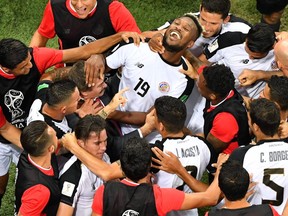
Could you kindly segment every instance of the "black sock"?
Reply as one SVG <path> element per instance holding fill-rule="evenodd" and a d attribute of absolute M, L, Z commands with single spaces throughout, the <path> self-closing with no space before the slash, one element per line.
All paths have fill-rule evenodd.
<path fill-rule="evenodd" d="M 0 207 L 1 209 L 2 199 L 4 195 L 5 194 L 0 194 Z"/>

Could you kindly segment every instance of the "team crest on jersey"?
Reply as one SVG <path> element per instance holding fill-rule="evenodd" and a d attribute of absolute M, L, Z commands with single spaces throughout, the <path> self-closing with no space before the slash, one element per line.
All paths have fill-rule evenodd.
<path fill-rule="evenodd" d="M 276 61 L 274 59 L 271 64 L 271 68 L 274 70 L 275 70 L 279 69 Z"/>
<path fill-rule="evenodd" d="M 160 92 L 164 93 L 165 92 L 169 92 L 170 90 L 170 85 L 166 82 L 162 82 L 159 84 L 159 88 Z"/>
<path fill-rule="evenodd" d="M 90 35 L 86 36 L 83 36 L 79 41 L 79 47 L 83 46 L 94 41 L 97 41 L 95 40 L 97 39 L 92 36 L 88 36 Z"/>
<path fill-rule="evenodd" d="M 138 216 L 139 214 L 139 212 L 129 209 L 130 210 L 126 210 L 122 215 L 123 216 Z"/>

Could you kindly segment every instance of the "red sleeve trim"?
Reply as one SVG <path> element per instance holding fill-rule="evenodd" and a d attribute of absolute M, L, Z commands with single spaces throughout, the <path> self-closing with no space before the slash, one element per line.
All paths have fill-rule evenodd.
<path fill-rule="evenodd" d="M 45 70 L 54 65 L 62 62 L 63 58 L 63 52 L 64 51 L 55 49 L 43 47 L 39 48 L 40 47 L 37 47 L 33 48 L 33 55 L 34 61 L 40 73 L 42 74 L 46 71 Z"/>
<path fill-rule="evenodd" d="M 6 119 L 3 112 L 2 107 L 0 107 L 0 128 L 3 127 L 6 123 Z"/>

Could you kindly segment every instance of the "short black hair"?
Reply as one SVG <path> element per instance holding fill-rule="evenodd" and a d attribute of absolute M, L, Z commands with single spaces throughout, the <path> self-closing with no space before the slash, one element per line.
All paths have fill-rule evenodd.
<path fill-rule="evenodd" d="M 73 81 L 66 79 L 62 80 L 60 80 L 56 81 L 49 86 L 47 90 L 46 97 L 46 101 L 49 106 L 56 106 L 63 102 L 67 101 L 75 91 L 76 87 L 76 85 Z"/>
<path fill-rule="evenodd" d="M 25 127 L 21 134 L 20 139 L 22 145 L 25 151 L 29 154 L 36 157 L 39 156 L 43 155 L 44 152 L 47 146 L 51 140 L 51 136 L 48 133 L 48 125 L 44 121 L 37 120 L 33 121 L 29 124 L 29 125 Z"/>
<path fill-rule="evenodd" d="M 72 68 L 69 70 L 68 75 L 68 79 L 73 81 L 77 86 L 80 92 L 87 91 L 90 89 L 90 88 L 86 82 L 86 75 L 84 69 L 85 62 L 84 60 L 80 60 L 73 64 Z"/>
<path fill-rule="evenodd" d="M 196 26 L 197 30 L 197 34 L 194 36 L 197 36 L 193 38 L 193 41 L 195 41 L 201 36 L 203 29 L 200 23 L 199 22 L 198 18 L 194 15 L 192 14 L 194 13 L 185 13 L 183 16 L 183 17 L 187 17 L 191 19 L 192 19 L 192 20 Z"/>
<path fill-rule="evenodd" d="M 224 19 L 229 15 L 230 7 L 231 9 L 231 4 L 230 0 L 202 0 L 201 3 L 201 10 L 204 9 L 206 11 L 210 13 L 216 13 L 221 15 L 222 19 Z"/>
<path fill-rule="evenodd" d="M 95 132 L 97 135 L 101 133 L 100 132 L 104 130 L 106 126 L 106 122 L 103 118 L 98 115 L 94 115 L 90 114 L 80 119 L 76 125 L 75 130 L 75 134 L 76 138 L 81 140 L 86 141 L 88 138 L 89 140 L 90 133 Z"/>
<path fill-rule="evenodd" d="M 270 78 L 271 79 L 267 82 L 268 84 L 269 89 L 270 87 L 270 100 L 274 101 L 275 102 L 279 105 L 281 110 L 286 111 L 288 110 L 288 78 L 284 76 L 277 76 L 275 75 Z"/>
<path fill-rule="evenodd" d="M 272 50 L 276 40 L 276 36 L 273 30 L 268 24 L 262 23 L 258 23 L 251 27 L 247 35 L 246 40 L 247 47 L 248 47 L 250 51 L 254 52 L 263 53 L 267 53 L 271 50 Z"/>
<path fill-rule="evenodd" d="M 171 96 L 164 96 L 157 98 L 154 104 L 155 109 L 158 120 L 162 123 L 167 131 L 173 133 L 177 133 L 183 129 L 185 122 L 187 113 L 185 104 L 179 99 L 175 98 Z"/>
<path fill-rule="evenodd" d="M 220 96 L 220 97 L 224 97 L 228 95 L 229 92 L 233 89 L 234 89 L 235 79 L 233 73 L 232 73 L 230 68 L 224 65 L 222 65 L 214 64 L 203 69 L 203 75 L 205 79 L 207 88 L 208 88 L 214 93 Z"/>
<path fill-rule="evenodd" d="M 219 181 L 219 187 L 229 201 L 235 201 L 240 200 L 244 198 L 249 186 L 249 182 L 250 182 L 248 173 L 238 161 L 232 160 L 227 160 L 227 161 L 223 163 L 220 172 L 218 179 Z"/>
<path fill-rule="evenodd" d="M 25 60 L 28 56 L 28 48 L 24 43 L 19 40 L 10 38 L 6 38 L 8 39 L 4 39 L 0 40 L 0 65 L 9 69 L 15 69 L 17 66 L 19 64 Z"/>
<path fill-rule="evenodd" d="M 147 175 L 149 171 L 151 166 L 151 162 L 152 154 L 150 148 L 148 144 L 145 140 L 144 138 L 134 137 L 129 139 L 128 139 L 124 146 L 122 147 L 120 157 L 121 166 L 124 173 L 128 178 L 135 182 L 136 182 L 143 178 Z"/>
<path fill-rule="evenodd" d="M 264 98 L 254 99 L 250 104 L 249 113 L 251 120 L 251 122 L 257 124 L 261 130 L 265 135 L 273 137 L 274 135 L 278 133 L 278 129 L 280 124 L 280 111 L 276 104 L 273 102 Z"/>

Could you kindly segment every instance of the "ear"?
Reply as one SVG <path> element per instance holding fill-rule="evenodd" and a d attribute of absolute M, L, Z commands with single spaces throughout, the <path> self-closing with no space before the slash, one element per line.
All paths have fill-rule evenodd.
<path fill-rule="evenodd" d="M 0 66 L 5 73 L 9 73 L 11 70 L 9 68 L 5 67 L 4 68 L 1 64 Z"/>
<path fill-rule="evenodd" d="M 252 123 L 252 127 L 253 131 L 257 132 L 261 129 L 260 128 L 256 123 Z"/>
<path fill-rule="evenodd" d="M 85 144 L 83 140 L 77 139 L 77 141 L 78 145 L 82 147 L 83 149 Z"/>
<path fill-rule="evenodd" d="M 48 147 L 48 151 L 52 153 L 56 152 L 55 151 L 55 146 L 53 145 L 51 145 Z"/>
<path fill-rule="evenodd" d="M 165 130 L 165 128 L 162 122 L 159 122 L 159 131 L 161 132 Z"/>
<path fill-rule="evenodd" d="M 88 99 L 88 92 L 84 91 L 83 90 L 80 94 L 83 99 Z"/>
<path fill-rule="evenodd" d="M 213 100 L 216 100 L 217 98 L 216 94 L 212 93 L 211 94 L 210 92 L 209 97 L 211 101 Z"/>
<path fill-rule="evenodd" d="M 62 106 L 60 109 L 61 113 L 64 114 L 66 113 L 67 107 L 68 106 Z"/>
<path fill-rule="evenodd" d="M 194 41 L 192 40 L 188 43 L 187 48 L 191 48 L 194 44 Z"/>
<path fill-rule="evenodd" d="M 225 24 L 229 22 L 231 17 L 230 16 L 229 14 L 223 21 L 224 25 Z"/>
<path fill-rule="evenodd" d="M 202 6 L 202 4 L 200 4 L 199 8 L 199 12 L 201 12 Z"/>

